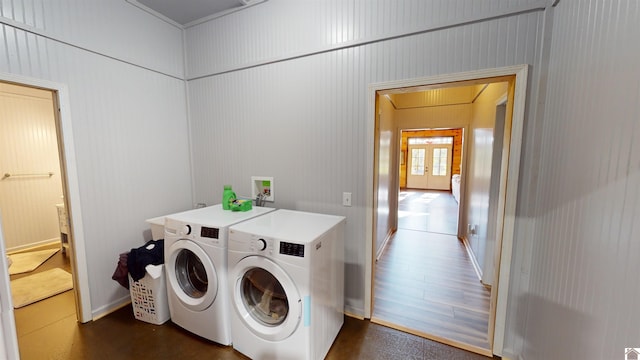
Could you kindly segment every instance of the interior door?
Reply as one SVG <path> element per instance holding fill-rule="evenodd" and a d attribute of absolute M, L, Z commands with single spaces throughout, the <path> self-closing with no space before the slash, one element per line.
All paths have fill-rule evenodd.
<path fill-rule="evenodd" d="M 407 188 L 437 190 L 450 190 L 452 144 L 421 144 L 419 145 L 408 145 L 408 161 Z"/>

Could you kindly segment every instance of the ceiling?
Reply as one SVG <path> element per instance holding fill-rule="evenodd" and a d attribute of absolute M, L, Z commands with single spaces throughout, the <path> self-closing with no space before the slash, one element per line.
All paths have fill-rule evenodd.
<path fill-rule="evenodd" d="M 184 27 L 205 21 L 209 19 L 224 15 L 267 0 L 125 0 L 128 2 L 146 11 Z"/>

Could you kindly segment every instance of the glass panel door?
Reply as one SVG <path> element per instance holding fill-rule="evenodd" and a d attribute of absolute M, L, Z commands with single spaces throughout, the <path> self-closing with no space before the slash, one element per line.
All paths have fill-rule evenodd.
<path fill-rule="evenodd" d="M 427 145 L 421 145 L 409 145 L 409 161 L 408 165 L 410 170 L 407 176 L 407 187 L 412 188 L 426 188 L 427 184 L 427 178 L 426 173 L 428 173 L 428 168 L 426 164 L 427 158 Z"/>
<path fill-rule="evenodd" d="M 429 167 L 431 170 L 427 175 L 427 188 L 434 190 L 450 190 L 451 172 L 451 155 L 452 145 L 430 144 L 428 145 L 429 163 Z"/>
<path fill-rule="evenodd" d="M 424 175 L 425 152 L 425 148 L 413 148 L 411 151 L 411 175 L 420 175 L 420 176 Z"/>

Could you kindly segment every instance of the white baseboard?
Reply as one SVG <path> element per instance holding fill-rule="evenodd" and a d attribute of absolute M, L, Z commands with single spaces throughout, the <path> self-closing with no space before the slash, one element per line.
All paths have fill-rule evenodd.
<path fill-rule="evenodd" d="M 389 229 L 386 235 L 382 245 L 378 250 L 376 254 L 376 262 L 378 261 L 385 251 L 389 241 L 395 232 L 395 230 L 393 229 Z"/>
<path fill-rule="evenodd" d="M 362 316 L 351 313 L 345 310 L 344 313 L 345 317 L 346 316 L 360 320 L 364 320 L 365 318 Z"/>
<path fill-rule="evenodd" d="M 112 313 L 130 304 L 131 302 L 131 297 L 128 293 L 127 295 L 119 299 L 97 309 L 92 311 L 92 320 L 95 321 Z"/>
<path fill-rule="evenodd" d="M 466 237 L 466 236 L 462 238 L 463 243 L 468 254 L 471 260 L 475 272 L 478 277 L 479 281 L 482 282 L 482 270 L 478 263 L 478 262 L 474 253 Z"/>
<path fill-rule="evenodd" d="M 7 248 L 6 251 L 8 254 L 21 251 L 35 248 L 48 245 L 51 245 L 55 243 L 60 244 L 60 238 L 54 238 L 50 239 L 44 240 L 38 242 L 27 244 L 16 246 L 11 248 Z"/>
<path fill-rule="evenodd" d="M 504 360 L 524 360 L 524 357 L 520 354 L 521 355 L 516 355 L 511 352 L 507 350 L 504 350 L 502 356 L 500 357 Z"/>
<path fill-rule="evenodd" d="M 360 318 L 364 319 L 364 310 L 360 308 L 356 308 L 352 306 L 348 305 L 345 304 L 343 312 L 347 315 L 351 317 Z"/>

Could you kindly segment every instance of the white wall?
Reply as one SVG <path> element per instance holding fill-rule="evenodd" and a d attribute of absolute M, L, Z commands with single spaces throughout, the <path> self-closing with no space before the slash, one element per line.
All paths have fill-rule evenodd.
<path fill-rule="evenodd" d="M 513 316 L 509 342 L 517 346 L 512 352 L 524 359 L 623 359 L 625 347 L 637 347 L 640 340 L 640 314 L 638 310 L 640 261 L 640 170 L 640 69 L 640 48 L 635 46 L 640 29 L 640 3 L 633 0 L 606 2 L 586 2 L 575 0 L 563 0 L 554 8 L 553 25 L 545 101 L 540 109 L 543 127 L 538 140 L 539 172 L 534 200 L 520 215 L 533 220 L 530 257 L 524 252 L 521 262 L 532 264 L 530 273 L 523 267 L 518 286 L 512 288 Z"/>
<path fill-rule="evenodd" d="M 485 283 L 491 285 L 493 273 L 484 273 L 493 271 L 493 262 L 487 263 L 494 250 L 495 238 L 488 238 L 489 221 L 496 221 L 489 218 L 490 190 L 491 182 L 499 182 L 500 173 L 492 174 L 492 162 L 496 106 L 498 99 L 506 95 L 507 91 L 507 83 L 492 83 L 478 96 L 473 105 L 473 116 L 470 125 L 470 136 L 465 140 L 469 141 L 468 163 L 466 177 L 466 200 L 465 207 L 466 221 L 463 225 L 468 242 L 474 254 L 479 267 L 482 271 L 482 278 Z M 469 233 L 467 223 L 476 227 L 475 233 Z"/>
<path fill-rule="evenodd" d="M 397 127 L 401 129 L 419 129 L 427 127 L 430 128 L 466 128 L 472 119 L 473 109 L 470 104 L 457 104 L 457 105 L 404 109 L 395 110 L 395 115 Z"/>
<path fill-rule="evenodd" d="M 399 132 L 396 128 L 395 123 L 395 112 L 390 100 L 385 96 L 378 96 L 378 118 L 379 136 L 377 142 L 378 153 L 377 163 L 378 169 L 377 184 L 374 188 L 377 193 L 376 225 L 374 250 L 378 256 L 385 241 L 392 231 L 397 228 L 396 217 L 390 215 L 389 209 L 397 208 L 398 196 L 398 183 L 397 183 L 399 163 L 399 156 L 398 152 L 399 144 Z"/>
<path fill-rule="evenodd" d="M 367 119 L 367 86 L 373 83 L 534 62 L 542 12 L 537 10 L 542 2 L 518 1 L 467 2 L 463 1 L 408 1 L 404 2 L 368 1 L 314 2 L 311 7 L 296 1 L 273 0 L 187 30 L 189 94 L 194 171 L 195 201 L 220 202 L 223 184 L 231 182 L 239 194 L 248 193 L 251 175 L 274 176 L 278 191 L 274 206 L 343 215 L 347 217 L 346 236 L 346 309 L 355 314 L 364 314 L 365 259 L 372 255 L 366 253 L 366 202 L 373 196 L 365 191 L 373 176 L 368 170 L 367 157 L 373 150 L 373 138 L 368 138 L 366 129 L 374 119 Z M 341 207 L 341 194 L 345 191 L 353 192 L 352 207 Z"/>
<path fill-rule="evenodd" d="M 4 215 L 5 246 L 8 251 L 15 250 L 33 245 L 59 240 L 60 236 L 56 204 L 62 203 L 62 187 L 52 92 L 44 90 L 20 87 L 0 82 L 0 177 L 0 209 Z M 5 177 L 6 172 L 12 176 Z"/>
<path fill-rule="evenodd" d="M 467 221 L 464 227 L 468 224 L 475 227 L 475 232 L 469 231 L 468 227 L 465 227 L 466 238 L 480 268 L 484 268 L 484 259 L 487 241 L 488 212 L 489 198 L 489 185 L 491 177 L 491 159 L 493 139 L 493 127 L 485 128 L 475 127 L 470 130 L 470 136 L 466 139 L 470 140 L 468 169 L 466 177 L 467 183 L 466 201 Z"/>
<path fill-rule="evenodd" d="M 128 292 L 111 279 L 119 254 L 141 245 L 150 235 L 145 219 L 192 207 L 192 197 L 185 87 L 182 78 L 181 31 L 123 1 L 14 1 L 2 0 L 0 23 L 0 72 L 65 84 L 68 90 L 70 117 L 73 129 L 88 274 L 93 315 L 100 314 L 127 300 Z"/>

